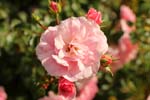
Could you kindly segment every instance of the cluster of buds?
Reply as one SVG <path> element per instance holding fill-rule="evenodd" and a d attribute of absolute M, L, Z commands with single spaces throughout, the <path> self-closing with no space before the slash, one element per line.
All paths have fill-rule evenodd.
<path fill-rule="evenodd" d="M 59 20 L 59 14 L 61 11 L 61 0 L 58 1 L 60 2 L 56 2 L 52 0 L 53 1 L 49 0 L 49 7 L 50 13 L 52 13 L 56 15 L 56 23 L 59 24 L 60 23 Z M 39 25 L 43 30 L 45 30 L 49 27 L 44 26 L 46 25 L 41 24 L 40 19 L 41 18 L 33 13 L 32 16 L 33 18 Z"/>

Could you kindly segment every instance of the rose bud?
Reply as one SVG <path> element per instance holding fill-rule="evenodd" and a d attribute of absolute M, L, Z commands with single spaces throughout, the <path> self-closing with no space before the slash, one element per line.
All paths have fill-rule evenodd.
<path fill-rule="evenodd" d="M 113 61 L 111 56 L 107 55 L 103 55 L 101 58 L 101 64 L 103 67 L 110 66 L 108 65 L 112 64 Z"/>
<path fill-rule="evenodd" d="M 60 77 L 58 85 L 58 93 L 59 95 L 63 95 L 65 97 L 69 99 L 73 99 L 75 97 L 76 93 L 76 89 L 74 83 L 69 81 L 66 79 L 62 77 Z"/>
<path fill-rule="evenodd" d="M 51 1 L 49 5 L 50 6 L 50 10 L 55 13 L 59 13 L 61 10 L 60 3 L 59 3 L 52 1 Z"/>
<path fill-rule="evenodd" d="M 94 8 L 90 8 L 86 16 L 89 20 L 90 19 L 94 20 L 97 24 L 101 24 L 102 22 L 102 17 L 101 12 L 96 11 Z"/>

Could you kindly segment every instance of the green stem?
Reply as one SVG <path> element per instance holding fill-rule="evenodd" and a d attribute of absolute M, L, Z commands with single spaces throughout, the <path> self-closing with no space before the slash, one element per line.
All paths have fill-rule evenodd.
<path fill-rule="evenodd" d="M 37 16 L 33 14 L 32 15 L 33 18 L 43 30 L 46 30 L 48 28 L 40 23 L 40 18 Z"/>
<path fill-rule="evenodd" d="M 56 23 L 59 24 L 60 24 L 59 15 L 59 13 L 56 13 Z"/>
<path fill-rule="evenodd" d="M 47 27 L 43 25 L 39 22 L 37 22 L 42 29 L 45 30 L 47 29 Z"/>

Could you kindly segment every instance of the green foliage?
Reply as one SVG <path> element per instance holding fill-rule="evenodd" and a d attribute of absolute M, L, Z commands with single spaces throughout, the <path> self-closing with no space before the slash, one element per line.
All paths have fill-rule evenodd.
<path fill-rule="evenodd" d="M 36 100 L 40 97 L 46 95 L 48 90 L 56 90 L 57 84 L 56 86 L 57 81 L 55 80 L 49 85 L 47 89 L 42 88 L 42 84 L 44 84 L 47 79 L 52 79 L 47 74 L 35 55 L 35 48 L 39 40 L 40 35 L 44 31 L 35 21 L 32 17 L 32 13 L 39 17 L 39 20 L 44 26 L 55 25 L 55 18 L 48 10 L 48 0 L 2 0 L 0 2 L 0 85 L 4 86 L 6 91 L 8 95 L 8 100 Z M 62 12 L 60 15 L 61 20 L 65 19 L 71 16 L 84 16 L 90 7 L 93 7 L 101 11 L 103 15 L 103 20 L 102 29 L 108 37 L 109 42 L 115 41 L 115 44 L 122 34 L 122 31 L 120 34 L 114 36 L 114 27 L 119 20 L 119 9 L 121 4 L 127 4 L 133 9 L 137 16 L 137 20 L 136 24 L 137 30 L 131 34 L 133 42 L 139 43 L 139 51 L 138 55 L 136 59 L 130 63 L 126 64 L 124 68 L 119 71 L 112 77 L 111 75 L 104 73 L 99 73 L 99 87 L 100 91 L 95 98 L 95 100 L 99 100 L 99 98 L 102 100 L 145 100 L 146 96 L 150 93 L 150 34 L 150 1 L 148 0 L 111 0 L 62 0 L 62 6 L 63 4 Z"/>

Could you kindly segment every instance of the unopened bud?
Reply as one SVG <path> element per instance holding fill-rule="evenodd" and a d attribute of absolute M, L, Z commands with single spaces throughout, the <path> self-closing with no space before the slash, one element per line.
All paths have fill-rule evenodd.
<path fill-rule="evenodd" d="M 93 8 L 90 8 L 87 14 L 86 15 L 87 18 L 90 19 L 94 20 L 96 23 L 100 25 L 101 23 L 102 25 L 102 16 L 101 12 L 100 12 Z"/>
<path fill-rule="evenodd" d="M 74 83 L 69 81 L 69 80 L 66 79 L 62 77 L 60 77 L 58 85 L 58 93 L 59 95 L 63 95 L 65 97 L 70 99 L 68 100 L 71 100 L 75 97 L 76 93 L 76 88 Z"/>
<path fill-rule="evenodd" d="M 55 1 L 50 1 L 49 6 L 50 6 L 50 10 L 54 13 L 58 13 L 61 12 L 61 7 L 60 3 L 54 2 Z"/>
<path fill-rule="evenodd" d="M 110 63 L 111 65 L 113 61 L 111 56 L 107 55 L 103 55 L 101 58 L 101 62 L 100 60 L 101 64 L 101 66 L 106 67 L 110 65 Z"/>

